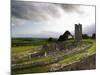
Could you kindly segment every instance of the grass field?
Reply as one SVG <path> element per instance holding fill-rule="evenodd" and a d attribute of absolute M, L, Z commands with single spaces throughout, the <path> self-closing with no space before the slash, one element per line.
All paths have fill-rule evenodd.
<path fill-rule="evenodd" d="M 17 47 L 12 47 L 11 50 L 12 48 L 11 52 L 14 53 L 18 53 L 27 51 L 31 49 L 39 47 L 40 46 L 19 46 Z"/>
<path fill-rule="evenodd" d="M 81 40 L 84 42 L 92 42 L 92 46 L 88 49 L 81 53 L 76 54 L 64 59 L 57 62 L 56 64 L 61 64 L 68 63 L 72 63 L 72 61 L 83 57 L 84 56 L 92 53 L 96 51 L 96 40 L 90 39 Z M 51 63 L 50 65 L 38 67 L 34 67 L 32 68 L 19 71 L 20 70 L 16 70 L 16 74 L 17 72 L 18 74 L 20 73 L 24 74 L 22 73 L 34 73 L 39 72 L 37 73 L 42 72 L 47 72 L 48 70 L 51 66 Z M 50 59 L 46 58 L 41 58 L 43 59 L 37 59 L 37 61 L 47 61 Z M 16 50 L 15 48 L 15 52 L 17 52 Z M 17 51 L 19 52 L 21 51 Z M 30 45 L 30 47 L 31 47 L 31 46 Z M 34 59 L 33 58 L 33 60 L 34 60 Z M 36 60 L 36 59 L 35 58 L 35 60 Z M 24 61 L 24 63 L 25 63 L 25 62 Z M 54 62 L 54 64 L 55 64 L 55 63 Z"/>
<path fill-rule="evenodd" d="M 37 45 L 35 46 L 43 44 L 47 42 L 47 39 L 45 38 L 13 38 L 11 39 L 12 41 L 12 46 L 11 44 L 12 47 L 21 46 L 32 46 L 35 45 L 33 46 Z"/>
<path fill-rule="evenodd" d="M 18 53 L 27 51 L 33 48 L 41 47 L 39 46 L 47 42 L 47 39 L 37 38 L 12 38 L 12 43 L 11 52 L 14 53 Z"/>

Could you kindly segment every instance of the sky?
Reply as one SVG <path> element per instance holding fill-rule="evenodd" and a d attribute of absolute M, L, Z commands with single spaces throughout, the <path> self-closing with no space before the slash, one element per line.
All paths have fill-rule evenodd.
<path fill-rule="evenodd" d="M 83 5 L 67 4 L 48 3 L 39 2 L 29 1 L 18 1 L 12 0 L 11 7 L 11 31 L 12 37 L 34 37 L 45 38 L 52 37 L 57 38 L 61 35 L 67 30 L 71 32 L 74 36 L 74 30 L 75 24 L 81 23 L 82 25 L 82 33 L 85 34 L 91 35 L 91 34 L 95 33 L 95 6 Z"/>

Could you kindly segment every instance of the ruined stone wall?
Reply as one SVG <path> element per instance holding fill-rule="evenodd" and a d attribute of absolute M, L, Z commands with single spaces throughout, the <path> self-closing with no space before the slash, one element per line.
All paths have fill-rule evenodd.
<path fill-rule="evenodd" d="M 90 56 L 86 58 L 85 58 L 82 60 L 78 62 L 76 62 L 72 64 L 66 66 L 56 71 L 68 71 L 81 70 L 85 70 L 96 69 L 96 54 L 94 54 Z"/>

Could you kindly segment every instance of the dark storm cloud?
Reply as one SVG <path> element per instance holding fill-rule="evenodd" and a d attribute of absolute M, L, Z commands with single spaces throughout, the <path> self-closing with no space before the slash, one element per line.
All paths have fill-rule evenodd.
<path fill-rule="evenodd" d="M 12 0 L 11 6 L 12 10 L 12 12 L 11 10 L 12 16 L 13 18 L 17 18 L 29 20 L 41 21 L 42 20 L 49 20 L 47 19 L 51 17 L 55 18 L 60 16 L 59 9 L 60 8 L 66 11 L 66 12 L 70 12 L 78 10 L 78 9 L 75 5 L 63 4 L 44 3 L 35 2 L 27 1 L 18 1 Z"/>
<path fill-rule="evenodd" d="M 58 13 L 55 5 L 46 3 L 35 3 L 31 2 L 19 1 L 12 1 L 12 6 L 11 4 L 12 12 L 11 10 L 12 16 L 13 16 L 17 18 L 25 19 L 30 20 L 30 19 L 41 20 L 43 19 L 44 20 L 48 19 L 49 16 L 53 16 L 54 17 L 59 16 L 59 13 Z"/>

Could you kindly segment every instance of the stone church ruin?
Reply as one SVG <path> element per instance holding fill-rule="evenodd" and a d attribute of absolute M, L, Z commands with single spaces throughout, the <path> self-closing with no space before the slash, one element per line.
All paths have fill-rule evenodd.
<path fill-rule="evenodd" d="M 53 53 L 57 51 L 67 51 L 73 49 L 78 45 L 81 43 L 82 37 L 82 24 L 78 23 L 80 24 L 75 24 L 75 30 L 74 39 L 73 36 L 69 31 L 67 31 L 62 35 L 58 38 L 57 42 L 53 42 L 45 44 L 44 44 L 42 49 L 45 51 L 44 56 L 46 56 L 51 53 Z M 70 42 L 66 41 L 69 40 L 69 36 L 71 36 L 74 40 L 74 42 Z M 65 41 L 65 42 L 64 43 L 64 41 Z"/>
<path fill-rule="evenodd" d="M 41 49 L 36 53 L 31 53 L 29 57 L 29 59 L 33 57 L 38 57 L 39 56 L 40 57 L 45 56 L 46 57 L 50 55 L 54 55 L 54 57 L 57 53 L 58 54 L 62 52 L 65 52 L 73 49 L 77 47 L 75 46 L 77 46 L 81 43 L 82 37 L 82 24 L 75 24 L 75 32 L 74 36 L 68 31 L 64 31 L 66 32 L 57 39 L 59 40 L 52 42 L 54 41 L 46 43 L 42 45 Z M 71 36 L 73 40 L 73 42 L 70 42 L 69 37 L 70 36 Z"/>

